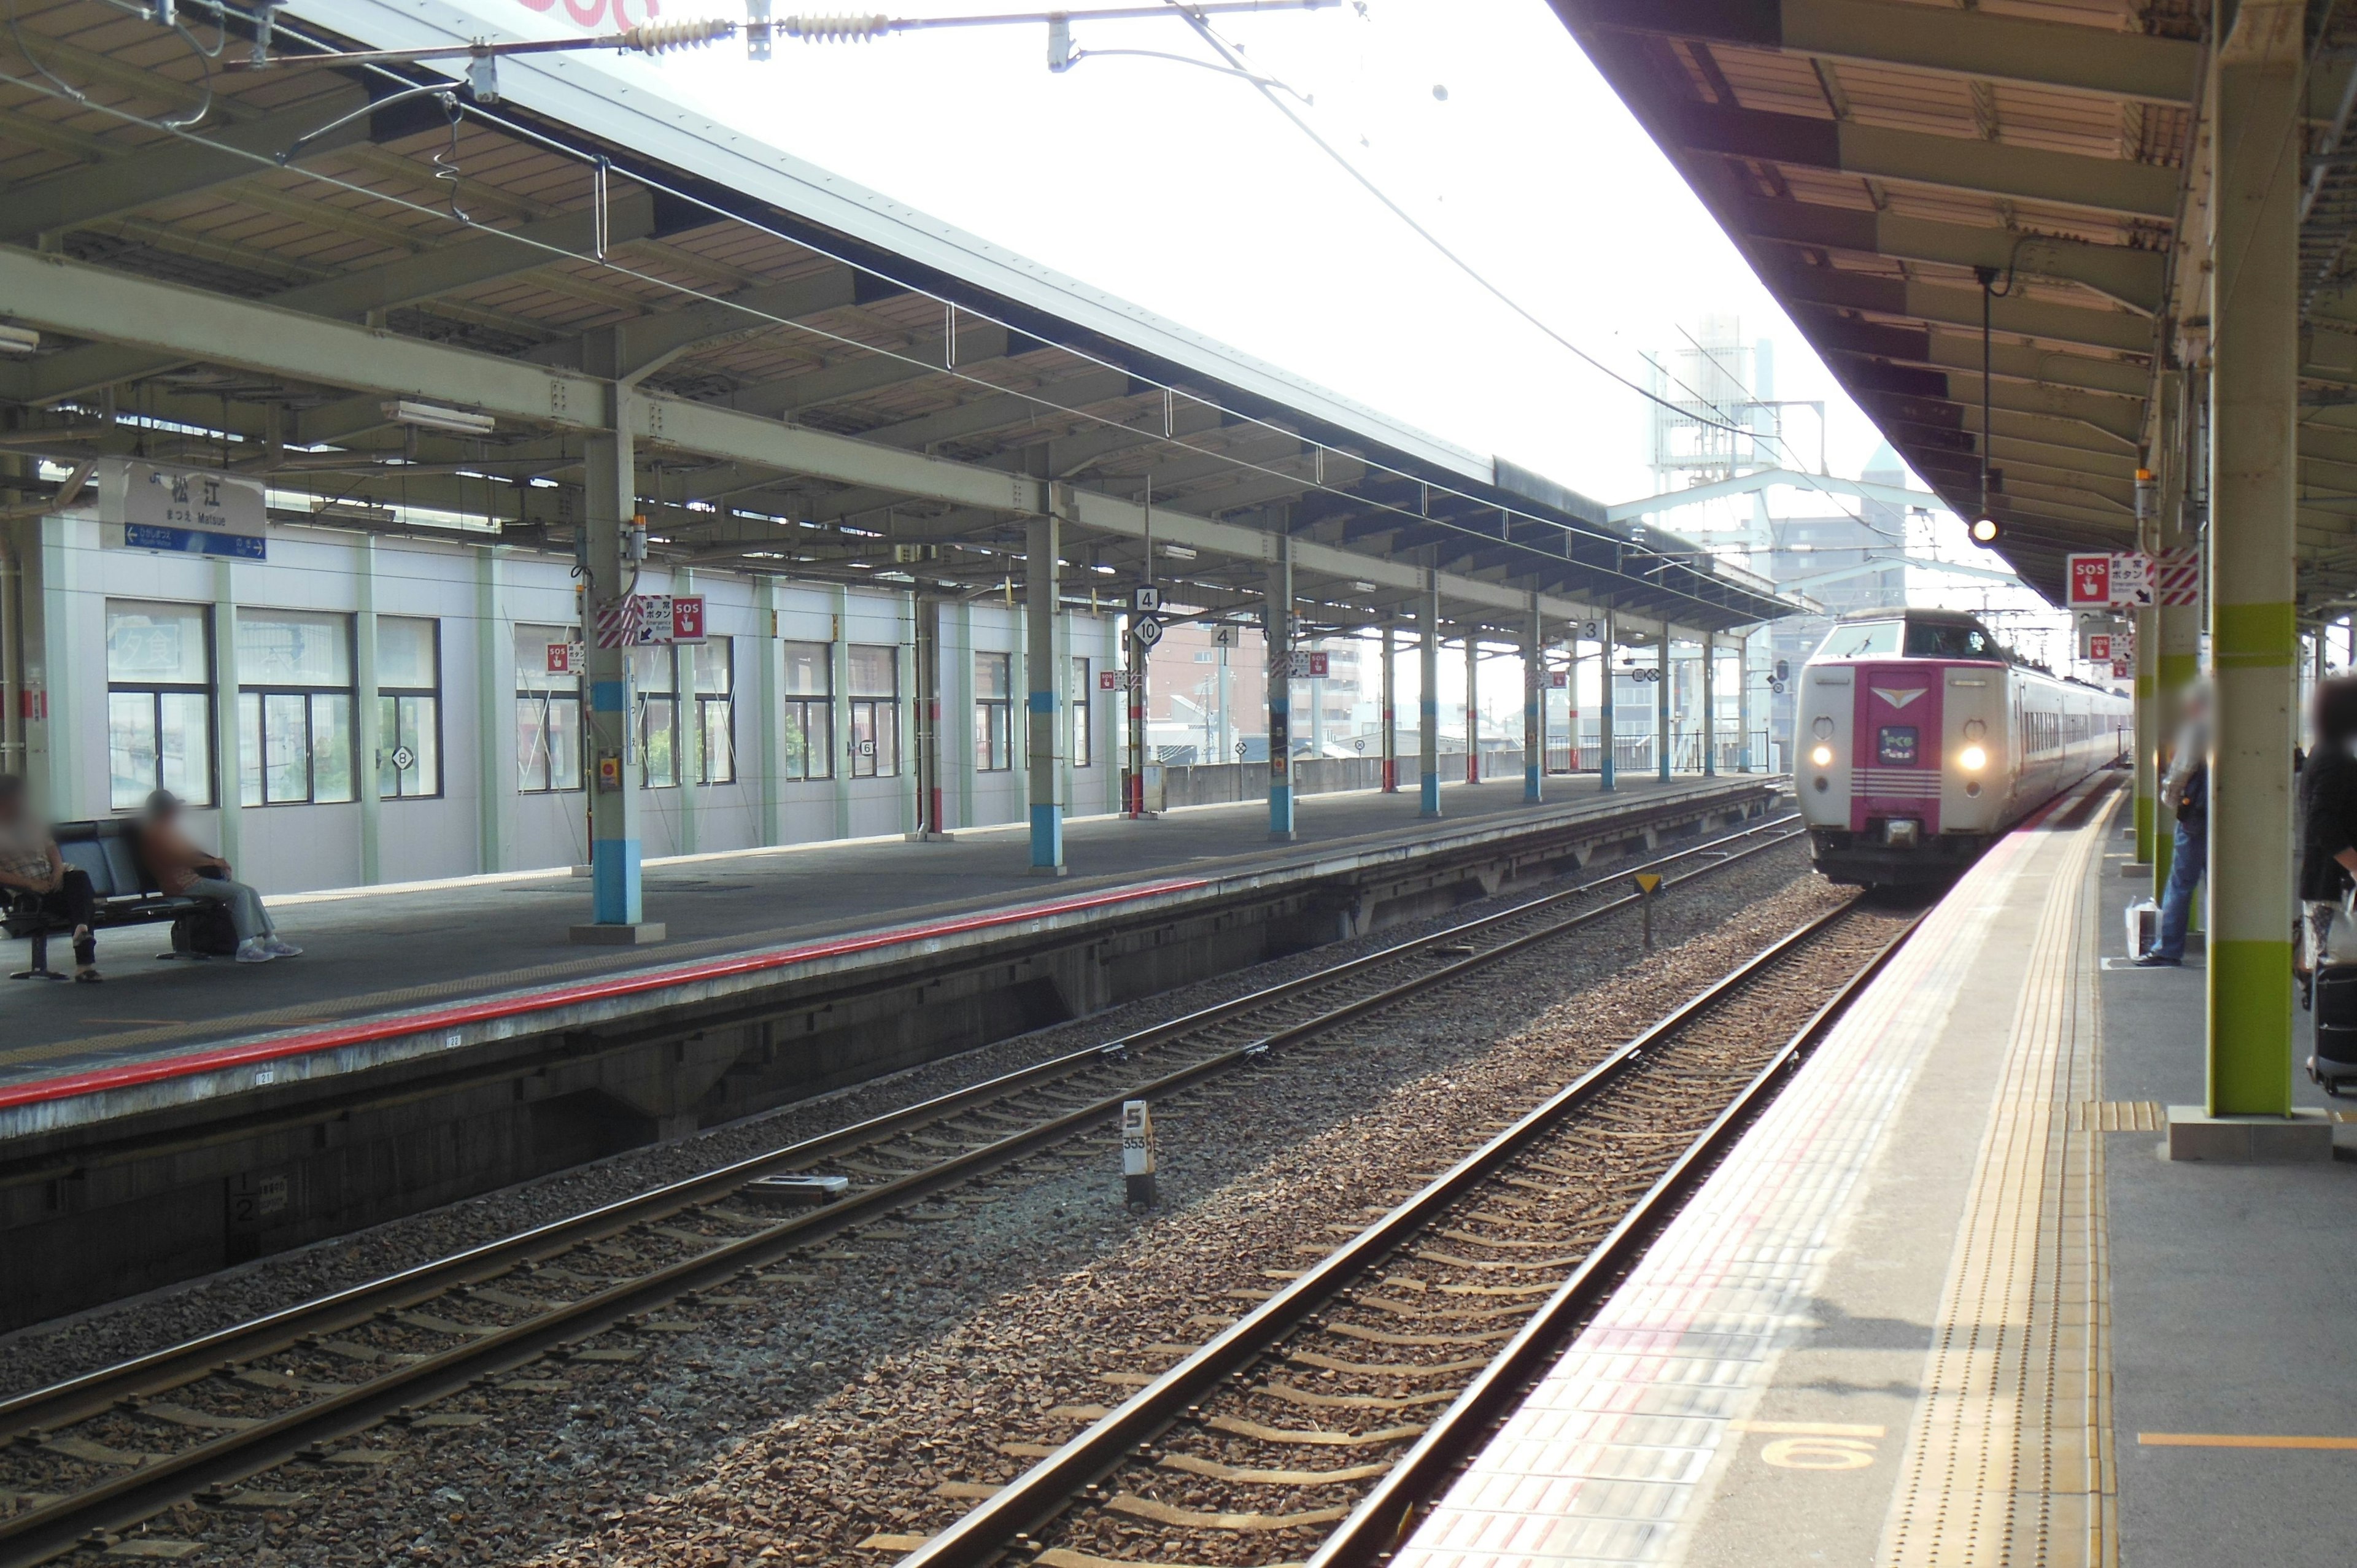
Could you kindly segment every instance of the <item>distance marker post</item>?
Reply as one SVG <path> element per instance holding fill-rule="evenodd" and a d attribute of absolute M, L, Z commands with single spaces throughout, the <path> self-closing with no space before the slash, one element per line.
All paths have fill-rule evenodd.
<path fill-rule="evenodd" d="M 1655 897 L 1663 878 L 1657 873 L 1641 873 L 1634 875 L 1633 880 L 1639 895 L 1641 918 L 1642 945 L 1647 951 L 1654 948 L 1653 918 Z"/>

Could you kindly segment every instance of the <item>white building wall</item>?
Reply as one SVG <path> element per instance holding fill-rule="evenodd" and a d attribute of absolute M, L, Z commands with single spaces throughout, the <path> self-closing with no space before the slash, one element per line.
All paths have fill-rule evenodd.
<path fill-rule="evenodd" d="M 518 788 L 514 652 L 516 626 L 576 627 L 577 597 L 568 559 L 501 546 L 273 526 L 264 563 L 102 548 L 99 524 L 86 517 L 46 518 L 37 562 L 47 717 L 29 726 L 28 767 L 58 821 L 115 815 L 110 797 L 106 600 L 135 599 L 209 606 L 214 614 L 214 807 L 189 814 L 195 837 L 221 844 L 241 875 L 274 893 L 576 865 L 587 859 L 587 796 L 581 791 L 525 794 Z M 915 823 L 913 603 L 907 594 L 697 571 L 691 576 L 649 566 L 640 591 L 703 593 L 711 639 L 726 639 L 734 654 L 736 782 L 696 786 L 693 663 L 681 660 L 682 785 L 646 791 L 643 841 L 649 857 L 908 832 Z M 239 805 L 234 615 L 238 607 L 429 618 L 438 623 L 442 790 L 436 797 L 317 804 Z M 943 618 L 943 778 L 954 826 L 1021 822 L 1026 813 L 1019 703 L 1014 768 L 979 773 L 974 768 L 972 655 L 978 650 L 1012 653 L 1019 693 L 1023 634 L 1020 607 L 968 605 Z M 784 640 L 834 645 L 833 778 L 783 780 L 779 650 Z M 898 649 L 899 767 L 891 777 L 852 778 L 846 650 L 855 644 Z M 1072 811 L 1113 810 L 1118 794 L 1114 700 L 1092 691 L 1092 766 L 1073 771 Z M 1114 618 L 1079 615 L 1069 628 L 1069 646 L 1112 669 Z M 373 797 L 377 774 L 355 736 L 354 776 L 364 796 Z"/>

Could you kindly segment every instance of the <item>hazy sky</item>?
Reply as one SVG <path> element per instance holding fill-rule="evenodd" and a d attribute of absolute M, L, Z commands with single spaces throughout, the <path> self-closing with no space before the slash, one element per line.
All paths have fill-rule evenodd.
<path fill-rule="evenodd" d="M 1063 75 L 1045 70 L 1045 27 L 910 33 L 849 47 L 781 42 L 766 69 L 718 51 L 661 67 L 708 109 L 802 156 L 1471 449 L 1509 457 L 1608 501 L 1648 493 L 1646 405 L 1491 299 L 1360 188 L 1245 81 L 1165 59 L 1087 58 Z M 1835 470 L 1856 473 L 1877 438 L 1541 0 L 1368 0 L 1367 5 L 1217 19 L 1258 69 L 1316 102 L 1302 113 L 1407 209 L 1512 296 L 1612 369 L 1641 382 L 1644 352 L 1679 345 L 1676 327 L 1711 310 L 1740 313 L 1748 334 L 1779 338 L 1781 396 L 1840 400 L 1830 439 Z M 1178 18 L 1073 25 L 1079 47 L 1214 57 Z M 905 15 L 984 10 L 957 0 L 910 1 Z"/>
<path fill-rule="evenodd" d="M 1047 70 L 1045 25 L 903 33 L 868 43 L 813 45 L 780 38 L 770 64 L 750 64 L 737 42 L 652 63 L 598 58 L 787 151 L 1474 451 L 1506 457 L 1609 503 L 1650 493 L 1648 404 L 1494 300 L 1362 189 L 1243 80 L 1172 59 L 1100 54 L 1059 75 Z M 1833 473 L 1857 475 L 1879 439 L 1542 0 L 1345 0 L 1322 10 L 1215 18 L 1256 70 L 1315 102 L 1298 111 L 1390 196 L 1512 298 L 1609 368 L 1641 384 L 1647 354 L 1677 349 L 1706 312 L 1739 316 L 1746 337 L 1777 340 L 1776 396 L 1828 403 L 1824 446 Z M 1072 25 L 1081 50 L 1155 50 L 1208 63 L 1216 57 L 1176 17 Z M 521 35 L 612 26 L 604 0 L 457 0 Z M 940 16 L 1013 9 L 1007 0 L 904 0 L 892 16 Z M 1789 420 L 1794 462 L 1814 465 L 1820 435 L 1809 414 Z M 664 17 L 729 13 L 728 0 L 667 0 Z M 1943 552 L 1996 565 L 1946 520 Z M 1786 491 L 1776 510 L 1822 514 L 1824 498 Z"/>

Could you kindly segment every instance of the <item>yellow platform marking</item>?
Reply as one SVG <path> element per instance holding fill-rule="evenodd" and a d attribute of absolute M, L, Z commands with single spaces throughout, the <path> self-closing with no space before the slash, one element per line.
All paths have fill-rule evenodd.
<path fill-rule="evenodd" d="M 2090 1101 L 2074 1103 L 2071 1108 L 2070 1131 L 2114 1131 L 2166 1132 L 2167 1126 L 2166 1109 L 2158 1101 Z"/>
<path fill-rule="evenodd" d="M 2101 1091 L 2099 1023 L 2093 988 L 2101 905 L 2094 866 L 2117 800 L 2094 812 L 2060 855 L 2044 902 L 1941 1307 L 1899 1491 L 1886 1528 L 1882 1561 L 1891 1568 L 2035 1563 L 2044 1568 L 2111 1568 L 2116 1562 L 2116 1504 L 2112 1453 L 2103 1144 L 2085 1110 Z M 2098 1129 L 2109 1120 L 2107 1105 L 2091 1119 Z"/>
<path fill-rule="evenodd" d="M 2137 1443 L 2143 1446 L 2298 1450 L 2357 1450 L 2357 1437 L 2158 1433 L 2138 1433 Z"/>

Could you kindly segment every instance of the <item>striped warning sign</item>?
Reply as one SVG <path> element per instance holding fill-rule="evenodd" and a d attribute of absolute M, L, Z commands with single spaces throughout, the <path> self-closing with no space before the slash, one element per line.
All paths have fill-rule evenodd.
<path fill-rule="evenodd" d="M 2191 607 L 2199 603 L 2200 575 L 2198 549 L 2189 548 L 2162 552 L 2155 557 L 2151 580 L 2156 590 L 2158 605 L 2167 607 Z"/>

